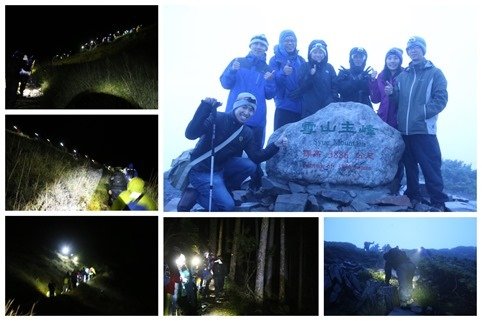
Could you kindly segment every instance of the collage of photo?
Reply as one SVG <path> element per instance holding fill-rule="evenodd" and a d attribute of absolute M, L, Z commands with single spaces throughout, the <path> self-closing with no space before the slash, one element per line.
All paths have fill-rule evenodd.
<path fill-rule="evenodd" d="M 218 0 L 190 1 L 161 0 L 140 4 L 3 4 L 5 65 L 4 118 L 4 203 L 0 202 L 4 231 L 4 265 L 0 283 L 4 285 L 4 316 L 99 316 L 105 319 L 222 316 L 335 318 L 377 316 L 387 320 L 392 316 L 421 318 L 427 316 L 476 317 L 480 299 L 477 295 L 477 162 L 476 73 L 466 63 L 477 61 L 477 42 L 466 42 L 477 37 L 477 13 L 470 1 L 448 2 L 428 18 L 425 10 L 437 5 L 435 0 L 427 0 L 417 13 L 397 6 L 395 17 L 413 14 L 411 19 L 382 30 L 379 23 L 396 9 L 394 3 L 378 8 L 350 0 L 325 6 L 332 12 L 346 11 L 342 29 L 339 15 L 325 16 L 324 11 L 308 10 L 309 0 L 302 0 L 290 10 L 249 0 L 244 4 L 228 4 Z M 434 24 L 452 18 L 454 13 L 464 16 L 464 24 Z M 463 48 L 464 59 L 453 58 Z M 363 31 L 359 18 L 365 17 Z"/>

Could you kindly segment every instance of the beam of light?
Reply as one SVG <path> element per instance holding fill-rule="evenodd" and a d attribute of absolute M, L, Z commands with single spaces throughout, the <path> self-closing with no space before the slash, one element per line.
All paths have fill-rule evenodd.
<path fill-rule="evenodd" d="M 23 95 L 25 97 L 30 98 L 39 97 L 43 95 L 42 89 L 40 88 L 25 88 Z"/>
<path fill-rule="evenodd" d="M 75 149 L 72 151 L 75 153 L 77 153 L 77 150 Z"/>
<path fill-rule="evenodd" d="M 63 142 L 60 142 L 60 146 L 63 147 L 64 147 L 64 146 Z"/>
<path fill-rule="evenodd" d="M 39 134 L 35 132 L 34 135 L 37 137 L 39 137 Z"/>
<path fill-rule="evenodd" d="M 16 130 L 18 130 L 17 126 L 14 125 L 13 128 Z"/>

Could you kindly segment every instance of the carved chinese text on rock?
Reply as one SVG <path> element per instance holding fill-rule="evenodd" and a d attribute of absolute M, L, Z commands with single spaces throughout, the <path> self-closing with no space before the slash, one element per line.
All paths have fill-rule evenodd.
<path fill-rule="evenodd" d="M 271 141 L 283 133 L 288 138 L 289 144 L 288 148 L 277 155 L 267 163 L 268 175 L 286 180 L 313 183 L 329 183 L 374 186 L 387 183 L 392 179 L 396 171 L 397 165 L 403 151 L 403 142 L 399 133 L 379 119 L 375 112 L 368 106 L 356 103 L 333 103 L 313 115 L 295 123 L 287 125 L 275 132 L 270 139 Z"/>

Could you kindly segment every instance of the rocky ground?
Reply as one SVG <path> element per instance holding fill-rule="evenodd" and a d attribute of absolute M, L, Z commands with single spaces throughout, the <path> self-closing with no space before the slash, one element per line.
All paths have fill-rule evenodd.
<path fill-rule="evenodd" d="M 247 184 L 243 184 L 243 190 L 232 191 L 237 205 L 236 211 L 243 212 L 265 212 L 269 211 L 280 212 L 401 212 L 426 212 L 435 211 L 428 204 L 428 200 L 424 203 L 418 204 L 414 207 L 408 198 L 403 195 L 403 187 L 398 195 L 390 195 L 387 185 L 372 188 L 344 185 L 322 184 L 315 184 L 303 185 L 292 182 L 284 182 L 269 178 L 265 176 L 260 190 L 255 193 L 247 190 Z M 181 195 L 180 191 L 173 188 L 168 182 L 166 172 L 164 178 L 164 212 L 175 212 Z M 445 204 L 447 212 L 476 212 L 476 202 L 453 195 L 449 195 L 451 200 Z M 191 211 L 202 211 L 201 206 L 197 205 Z M 424 195 L 427 200 L 428 196 L 425 191 Z"/>

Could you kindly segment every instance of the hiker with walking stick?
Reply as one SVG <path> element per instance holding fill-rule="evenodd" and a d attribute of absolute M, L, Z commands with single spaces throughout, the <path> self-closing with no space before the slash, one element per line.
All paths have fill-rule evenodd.
<path fill-rule="evenodd" d="M 186 138 L 193 140 L 199 138 L 198 142 L 191 155 L 191 161 L 204 157 L 201 161 L 194 165 L 189 174 L 190 183 L 197 192 L 197 202 L 207 210 L 216 211 L 233 211 L 235 204 L 231 191 L 239 189 L 244 180 L 255 172 L 257 164 L 267 160 L 276 154 L 281 148 L 287 144 L 287 138 L 283 135 L 275 142 L 270 144 L 264 149 L 260 149 L 253 141 L 253 134 L 250 128 L 244 125 L 253 115 L 257 107 L 255 96 L 249 93 L 240 93 L 233 105 L 233 110 L 229 112 L 219 112 L 215 109 L 222 105 L 215 98 L 206 98 L 202 100 L 193 118 L 188 125 L 185 134 Z M 244 150 L 249 158 L 242 156 Z"/>

